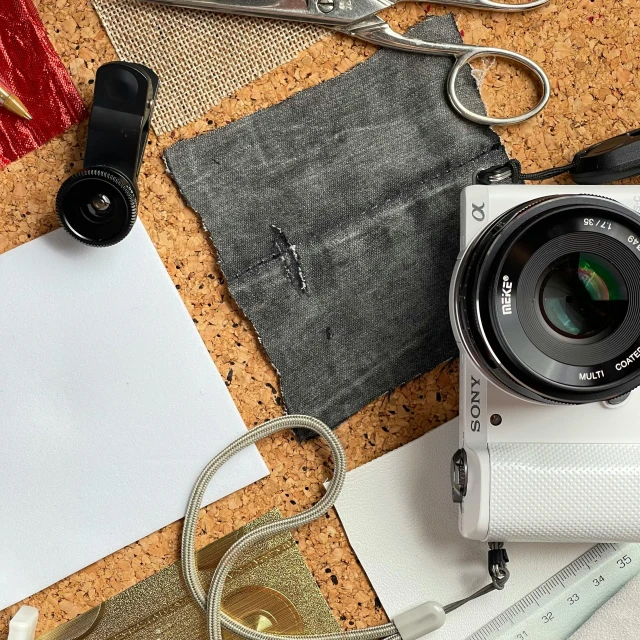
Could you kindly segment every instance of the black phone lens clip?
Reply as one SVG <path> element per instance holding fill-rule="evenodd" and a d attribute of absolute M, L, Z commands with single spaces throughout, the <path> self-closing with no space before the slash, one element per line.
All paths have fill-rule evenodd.
<path fill-rule="evenodd" d="M 139 196 L 137 182 L 147 141 L 152 113 L 158 86 L 158 76 L 150 69 L 142 65 L 123 62 L 112 62 L 99 67 L 96 76 L 94 101 L 90 116 L 83 169 L 65 180 L 58 193 L 56 203 L 57 213 L 64 228 L 79 241 L 92 246 L 110 246 L 124 239 L 131 230 L 136 220 Z"/>

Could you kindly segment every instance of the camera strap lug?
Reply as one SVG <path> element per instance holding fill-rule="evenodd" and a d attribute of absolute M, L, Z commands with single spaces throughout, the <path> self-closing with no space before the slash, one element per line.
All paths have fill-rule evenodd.
<path fill-rule="evenodd" d="M 526 181 L 541 181 L 568 173 L 575 184 L 604 184 L 631 177 L 640 174 L 640 128 L 595 144 L 577 153 L 570 164 L 532 173 L 522 173 L 520 161 L 512 159 L 501 165 L 494 166 L 477 172 L 474 178 L 474 184 L 491 185 L 507 183 L 522 184 Z"/>
<path fill-rule="evenodd" d="M 506 565 L 509 561 L 508 555 L 502 542 L 489 542 L 488 563 L 488 568 L 491 579 L 491 583 L 482 588 L 467 598 L 454 602 L 444 607 L 444 610 L 447 614 L 472 601 L 482 596 L 497 590 L 502 590 L 505 586 L 510 577 L 510 573 Z"/>
<path fill-rule="evenodd" d="M 506 183 L 517 184 L 524 184 L 525 180 L 536 181 L 540 181 L 555 177 L 574 170 L 577 166 L 576 160 L 570 164 L 533 173 L 523 173 L 521 169 L 521 164 L 517 159 L 512 159 L 503 164 L 491 167 L 489 169 L 478 171 L 475 176 L 474 183 L 484 185 L 493 185 Z"/>
<path fill-rule="evenodd" d="M 490 549 L 488 553 L 488 568 L 492 583 L 497 590 L 502 590 L 508 580 L 510 575 L 506 565 L 509 561 L 508 555 L 503 543 L 497 543 L 493 542 L 489 544 Z"/>

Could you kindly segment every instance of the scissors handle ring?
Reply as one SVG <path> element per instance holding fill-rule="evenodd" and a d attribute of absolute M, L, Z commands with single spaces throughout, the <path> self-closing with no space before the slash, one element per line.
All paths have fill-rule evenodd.
<path fill-rule="evenodd" d="M 521 123 L 533 117 L 543 109 L 549 100 L 551 93 L 549 80 L 542 68 L 533 61 L 522 54 L 498 48 L 477 46 L 479 47 L 469 47 L 468 51 L 458 56 L 448 78 L 448 94 L 453 107 L 464 117 L 476 123 L 494 126 L 507 126 Z M 540 82 L 542 91 L 541 98 L 537 105 L 529 111 L 518 116 L 499 118 L 473 112 L 464 105 L 457 94 L 456 85 L 459 74 L 471 60 L 483 57 L 493 57 L 506 59 L 517 62 L 531 71 Z"/>

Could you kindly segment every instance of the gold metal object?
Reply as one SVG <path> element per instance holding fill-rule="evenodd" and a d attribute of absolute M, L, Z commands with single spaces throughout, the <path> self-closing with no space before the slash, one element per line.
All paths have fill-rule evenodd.
<path fill-rule="evenodd" d="M 222 608 L 228 615 L 247 626 L 255 630 L 276 634 L 289 635 L 296 635 L 304 633 L 304 623 L 302 618 L 292 602 L 283 594 L 271 588 L 251 585 L 242 588 L 230 594 L 223 599 Z M 230 640 L 238 637 L 223 628 L 223 639 Z"/>
<path fill-rule="evenodd" d="M 252 628 L 283 635 L 331 633 L 341 629 L 328 606 L 291 535 L 287 533 L 258 544 L 243 557 L 228 577 L 223 596 L 223 610 L 235 619 Z M 206 618 L 189 594 L 183 581 L 180 563 L 175 563 L 80 616 L 40 636 L 38 640 L 189 640 L 207 640 Z M 238 538 L 259 525 L 280 520 L 281 516 L 277 510 L 273 510 L 238 530 L 200 550 L 196 556 L 203 586 L 208 584 L 215 568 L 226 551 Z M 234 634 L 224 631 L 224 640 L 238 640 Z"/>
<path fill-rule="evenodd" d="M 28 120 L 32 120 L 32 117 L 24 105 L 16 95 L 10 93 L 4 86 L 0 85 L 0 106 L 2 106 L 6 109 L 19 116 Z"/>

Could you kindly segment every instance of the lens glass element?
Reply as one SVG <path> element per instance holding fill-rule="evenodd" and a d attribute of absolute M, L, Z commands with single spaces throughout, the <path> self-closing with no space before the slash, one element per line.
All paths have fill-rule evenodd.
<path fill-rule="evenodd" d="M 626 314 L 628 306 L 627 289 L 621 274 L 611 263 L 602 257 L 590 253 L 574 252 L 562 257 L 554 262 L 543 276 L 540 288 L 540 305 L 543 317 L 551 330 L 565 337 L 576 339 L 592 338 L 599 335 L 608 335 L 620 325 Z"/>

